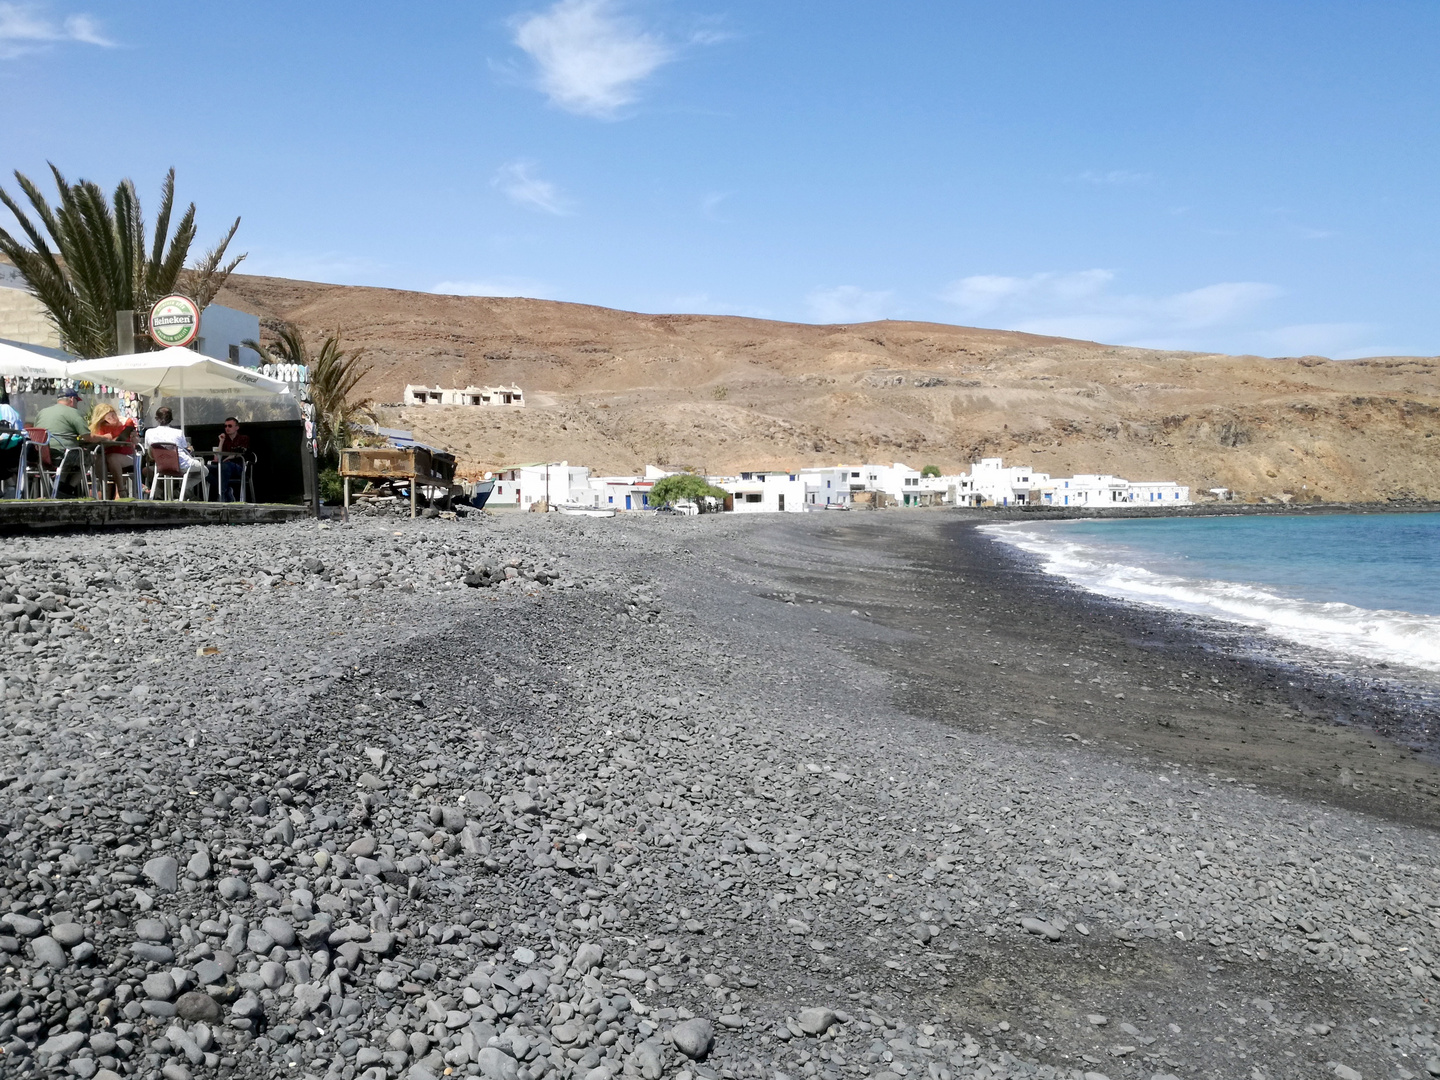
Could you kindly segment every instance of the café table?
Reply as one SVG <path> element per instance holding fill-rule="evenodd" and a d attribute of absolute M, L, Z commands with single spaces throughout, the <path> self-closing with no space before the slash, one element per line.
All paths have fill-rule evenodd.
<path fill-rule="evenodd" d="M 91 471 L 96 483 L 96 498 L 101 501 L 105 501 L 105 483 L 108 473 L 104 466 L 103 458 L 106 453 L 112 450 L 120 450 L 132 458 L 132 469 L 134 473 L 134 488 L 137 498 L 144 499 L 144 489 L 139 473 L 140 446 L 135 442 L 127 440 L 118 440 L 92 434 L 77 436 L 77 440 L 90 450 L 92 459 L 91 464 Z M 117 487 L 117 501 L 120 495 Z"/>

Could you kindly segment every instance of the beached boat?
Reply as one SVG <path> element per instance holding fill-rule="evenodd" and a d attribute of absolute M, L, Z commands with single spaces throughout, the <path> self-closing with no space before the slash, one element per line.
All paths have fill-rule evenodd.
<path fill-rule="evenodd" d="M 485 479 L 474 483 L 468 501 L 470 505 L 478 509 L 483 509 L 495 486 L 495 479 Z"/>
<path fill-rule="evenodd" d="M 616 510 L 612 507 L 589 506 L 577 504 L 558 504 L 553 507 L 554 512 L 567 515 L 594 517 L 612 517 L 616 515 Z"/>

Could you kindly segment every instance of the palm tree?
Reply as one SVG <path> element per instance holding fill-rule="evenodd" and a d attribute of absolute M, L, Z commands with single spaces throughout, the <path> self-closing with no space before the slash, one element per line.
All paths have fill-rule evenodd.
<path fill-rule="evenodd" d="M 202 309 L 210 303 L 245 255 L 224 262 L 226 250 L 241 223 L 238 217 L 225 236 L 191 268 L 185 266 L 196 232 L 194 203 L 189 205 L 171 234 L 175 172 L 171 168 L 162 187 L 160 210 L 150 239 L 133 181 L 121 180 L 109 202 L 98 185 L 85 180 L 72 184 L 51 164 L 60 201 L 53 209 L 35 183 L 17 170 L 14 175 L 37 220 L 38 226 L 10 194 L 0 188 L 0 202 L 12 213 L 24 237 L 18 238 L 0 227 L 0 252 L 13 263 L 33 295 L 45 306 L 66 350 L 88 359 L 117 353 L 116 311 L 147 311 L 159 298 L 176 292 L 189 296 Z M 137 339 L 137 349 L 151 347 Z"/>
<path fill-rule="evenodd" d="M 339 330 L 330 334 L 323 341 L 318 352 L 312 355 L 298 328 L 289 322 L 277 321 L 266 325 L 277 339 L 266 346 L 250 338 L 243 342 L 244 347 L 254 350 L 269 362 L 304 365 L 308 370 L 308 392 L 315 409 L 320 457 L 331 460 L 337 459 L 339 450 L 352 444 L 354 428 L 363 422 L 374 422 L 371 398 L 352 398 L 358 384 L 372 369 L 368 366 L 360 366 L 362 351 L 345 352 Z"/>

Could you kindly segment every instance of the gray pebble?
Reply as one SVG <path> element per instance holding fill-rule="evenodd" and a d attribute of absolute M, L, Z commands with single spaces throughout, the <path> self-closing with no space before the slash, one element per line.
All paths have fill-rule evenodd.
<path fill-rule="evenodd" d="M 178 863 L 174 857 L 166 855 L 154 857 L 144 864 L 143 873 L 160 891 L 170 893 L 176 892 L 178 888 Z"/>
<path fill-rule="evenodd" d="M 42 964 L 54 968 L 62 968 L 66 966 L 67 959 L 61 945 L 54 938 L 47 935 L 43 935 L 32 939 L 31 944 L 36 960 Z"/>
<path fill-rule="evenodd" d="M 714 1028 L 710 1021 L 702 1018 L 695 1018 L 676 1025 L 671 1031 L 671 1037 L 677 1050 L 692 1060 L 704 1060 L 709 1054 L 714 1044 Z"/>

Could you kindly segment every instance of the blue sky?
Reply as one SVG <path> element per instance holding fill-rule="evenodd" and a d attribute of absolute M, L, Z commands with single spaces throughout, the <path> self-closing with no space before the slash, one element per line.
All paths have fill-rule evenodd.
<path fill-rule="evenodd" d="M 248 3 L 243 5 L 0 1 L 0 183 L 15 169 L 39 177 L 48 162 L 108 187 L 129 175 L 152 204 L 165 169 L 176 166 L 180 196 L 199 203 L 203 241 L 243 216 L 236 245 L 251 272 L 432 291 L 536 296 L 647 311 L 728 313 L 817 322 L 908 318 L 1031 330 L 1119 343 L 1279 355 L 1440 353 L 1437 105 L 1440 5 L 1429 3 L 915 3 L 604 0 L 488 4 Z"/>

